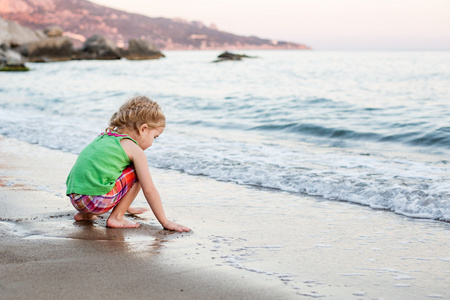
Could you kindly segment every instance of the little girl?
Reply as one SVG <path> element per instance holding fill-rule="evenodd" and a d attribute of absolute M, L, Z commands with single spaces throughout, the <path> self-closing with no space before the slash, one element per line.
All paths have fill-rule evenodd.
<path fill-rule="evenodd" d="M 165 127 L 165 117 L 159 105 L 145 96 L 137 96 L 123 104 L 117 112 L 113 114 L 108 128 L 81 152 L 66 181 L 67 189 L 66 193 L 69 197 L 73 205 L 79 211 L 73 216 L 76 221 L 97 219 L 97 215 L 112 211 L 106 223 L 107 227 L 120 228 L 131 228 L 140 227 L 139 223 L 123 218 L 126 212 L 133 214 L 141 213 L 149 209 L 129 207 L 141 189 L 155 216 L 164 228 L 181 232 L 191 230 L 186 227 L 168 220 L 164 212 L 160 196 L 152 180 L 148 167 L 147 159 L 144 152 L 163 131 Z"/>

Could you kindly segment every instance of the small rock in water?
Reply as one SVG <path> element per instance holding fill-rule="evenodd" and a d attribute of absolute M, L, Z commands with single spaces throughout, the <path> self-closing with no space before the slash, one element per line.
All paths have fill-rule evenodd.
<path fill-rule="evenodd" d="M 218 59 L 212 62 L 219 62 L 232 60 L 233 61 L 239 60 L 239 61 L 243 59 L 241 58 L 255 58 L 257 57 L 239 54 L 237 54 L 231 53 L 227 51 L 218 56 Z"/>

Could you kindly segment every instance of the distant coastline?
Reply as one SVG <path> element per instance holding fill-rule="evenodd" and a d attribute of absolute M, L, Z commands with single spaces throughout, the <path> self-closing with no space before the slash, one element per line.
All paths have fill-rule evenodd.
<path fill-rule="evenodd" d="M 10 21 L 14 21 L 21 25 L 34 30 L 43 30 L 50 26 L 60 26 L 64 32 L 64 37 L 68 38 L 75 47 L 81 47 L 86 40 L 94 34 L 98 34 L 111 40 L 120 48 L 126 47 L 128 41 L 134 39 L 146 40 L 154 44 L 161 50 L 239 50 L 280 49 L 311 50 L 310 46 L 291 42 L 265 39 L 254 36 L 242 36 L 218 30 L 214 25 L 208 26 L 196 21 L 191 22 L 176 18 L 172 19 L 164 18 L 154 18 L 118 10 L 95 4 L 85 0 L 72 1 L 62 0 L 50 0 L 43 2 L 38 2 L 30 0 L 4 0 L 0 5 L 0 17 Z"/>

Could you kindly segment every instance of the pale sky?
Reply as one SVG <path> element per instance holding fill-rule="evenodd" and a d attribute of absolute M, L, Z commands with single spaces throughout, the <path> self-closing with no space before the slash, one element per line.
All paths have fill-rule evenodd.
<path fill-rule="evenodd" d="M 190 21 L 200 21 L 208 26 L 213 22 L 219 30 L 246 36 L 253 35 L 263 38 L 301 43 L 319 50 L 450 50 L 450 0 L 231 0 L 225 1 L 203 0 L 89 0 L 95 3 L 152 17 L 180 18 Z"/>

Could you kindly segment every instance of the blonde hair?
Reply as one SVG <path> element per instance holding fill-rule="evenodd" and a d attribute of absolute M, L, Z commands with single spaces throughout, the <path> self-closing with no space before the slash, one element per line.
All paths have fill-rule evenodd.
<path fill-rule="evenodd" d="M 141 125 L 146 124 L 151 128 L 165 127 L 165 117 L 158 103 L 145 96 L 137 96 L 132 98 L 123 104 L 118 111 L 113 114 L 108 126 L 105 131 L 120 131 L 121 129 L 138 130 Z"/>

